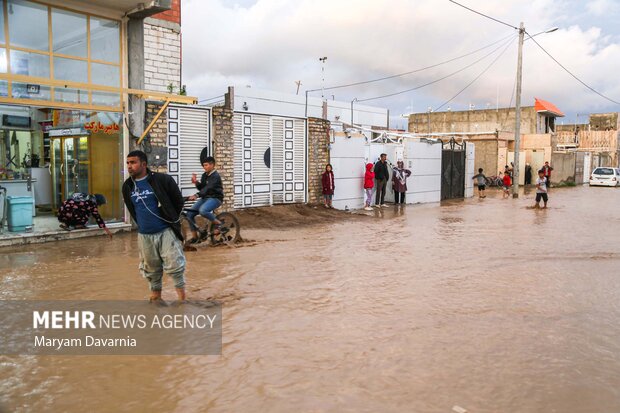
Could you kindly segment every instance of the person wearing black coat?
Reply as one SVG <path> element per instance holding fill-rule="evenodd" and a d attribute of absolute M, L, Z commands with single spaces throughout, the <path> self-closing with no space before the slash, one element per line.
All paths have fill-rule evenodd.
<path fill-rule="evenodd" d="M 184 205 L 184 199 L 178 186 L 171 176 L 151 171 L 147 166 L 147 157 L 144 152 L 137 150 L 129 153 L 127 157 L 127 169 L 130 176 L 123 184 L 122 191 L 124 202 L 132 218 L 138 226 L 138 244 L 140 255 L 140 269 L 143 276 L 150 284 L 151 295 L 150 301 L 161 301 L 162 287 L 162 279 L 164 270 L 173 280 L 179 301 L 185 301 L 185 279 L 184 275 L 186 262 L 183 250 L 180 216 Z"/>
<path fill-rule="evenodd" d="M 387 154 L 382 153 L 378 161 L 374 164 L 374 169 L 376 185 L 376 194 L 375 207 L 386 207 L 384 202 L 387 183 L 390 178 L 390 173 L 387 162 Z"/>
<path fill-rule="evenodd" d="M 525 167 L 524 180 L 524 184 L 527 185 L 531 185 L 532 181 L 532 168 L 530 164 L 528 162 Z"/>

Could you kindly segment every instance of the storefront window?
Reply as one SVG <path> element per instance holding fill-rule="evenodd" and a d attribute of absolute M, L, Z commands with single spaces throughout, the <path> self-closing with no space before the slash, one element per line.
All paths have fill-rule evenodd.
<path fill-rule="evenodd" d="M 42 54 L 27 52 L 16 50 L 10 50 L 10 57 L 11 73 L 21 75 L 50 78 L 49 56 Z"/>
<path fill-rule="evenodd" d="M 9 34 L 11 45 L 14 46 L 36 50 L 49 51 L 49 45 L 48 41 L 49 37 L 48 28 L 48 10 L 47 6 L 29 1 L 19 0 L 8 0 Z"/>
<path fill-rule="evenodd" d="M 120 78 L 119 67 L 105 64 L 91 63 L 91 73 L 92 83 L 108 86 L 116 87 L 120 87 Z"/>
<path fill-rule="evenodd" d="M 7 62 L 6 49 L 4 48 L 0 48 L 0 73 L 6 73 L 7 71 Z"/>
<path fill-rule="evenodd" d="M 86 61 L 64 58 L 58 57 L 54 57 L 54 78 L 57 79 L 66 80 L 84 83 L 88 81 L 87 65 Z"/>
<path fill-rule="evenodd" d="M 120 53 L 120 45 L 119 41 L 120 37 L 120 28 L 118 22 L 94 17 L 91 17 L 90 22 L 91 50 L 91 59 L 104 61 L 114 63 L 119 63 Z"/>
<path fill-rule="evenodd" d="M 60 204 L 77 192 L 104 194 L 108 203 L 100 208 L 101 215 L 107 221 L 123 221 L 124 213 L 121 189 L 123 176 L 122 137 L 122 113 L 70 110 L 39 107 L 18 106 L 0 105 L 0 181 L 24 179 L 29 175 L 33 178 L 32 184 L 37 195 L 36 200 L 38 218 L 52 217 Z"/>
<path fill-rule="evenodd" d="M 87 58 L 87 16 L 59 9 L 52 9 L 52 25 L 53 53 Z"/>
<path fill-rule="evenodd" d="M 116 93 L 104 92 L 92 92 L 92 104 L 96 105 L 109 106 L 119 106 L 121 102 L 121 98 L 120 94 Z"/>
<path fill-rule="evenodd" d="M 48 86 L 36 84 L 32 84 L 13 82 L 12 85 L 12 97 L 22 99 L 45 100 L 50 100 L 51 96 L 51 88 Z"/>
<path fill-rule="evenodd" d="M 88 91 L 84 90 L 75 89 L 67 88 L 55 88 L 55 101 L 69 103 L 75 103 L 88 104 Z"/>
<path fill-rule="evenodd" d="M 67 10 L 32 0 L 0 0 L 0 74 L 5 73 L 22 76 L 19 80 L 14 78 L 0 84 L 0 96 L 22 99 L 47 100 L 51 106 L 53 102 L 103 106 L 120 110 L 122 101 L 121 88 L 122 83 L 121 44 L 121 25 L 120 21 L 93 16 L 87 13 Z M 51 79 L 63 81 L 60 85 L 43 79 Z M 8 28 L 4 27 L 3 13 L 8 22 Z M 3 26 L 8 32 L 8 37 L 4 36 Z"/>
<path fill-rule="evenodd" d="M 4 22 L 4 8 L 2 7 L 0 7 L 0 43 L 5 43 Z M 3 2 L 0 2 L 0 6 L 3 6 Z"/>

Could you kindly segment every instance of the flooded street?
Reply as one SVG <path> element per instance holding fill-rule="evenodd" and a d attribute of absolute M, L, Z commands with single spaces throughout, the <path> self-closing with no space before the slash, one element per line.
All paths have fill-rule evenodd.
<path fill-rule="evenodd" d="M 399 212 L 392 207 L 363 219 L 282 230 L 251 230 L 242 235 L 256 241 L 237 248 L 209 248 L 187 253 L 188 296 L 193 299 L 215 298 L 223 303 L 223 351 L 221 356 L 0 356 L 0 412 L 293 412 L 451 412 L 454 405 L 472 412 L 620 412 L 620 199 L 620 189 L 582 187 L 551 190 L 548 210 L 532 210 L 534 192 L 516 199 L 502 199 L 493 190 L 488 198 L 408 207 Z M 139 276 L 136 234 L 124 234 L 110 241 L 102 237 L 30 246 L 26 249 L 0 250 L 0 298 L 6 300 L 117 300 L 148 299 L 147 283 Z M 171 279 L 164 279 L 164 299 L 175 298 Z"/>

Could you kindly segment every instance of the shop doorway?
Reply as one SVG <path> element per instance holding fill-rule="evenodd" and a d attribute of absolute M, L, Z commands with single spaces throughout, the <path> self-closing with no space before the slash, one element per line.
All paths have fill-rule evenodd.
<path fill-rule="evenodd" d="M 89 136 L 65 136 L 51 138 L 51 163 L 50 167 L 52 175 L 53 197 L 53 204 L 54 210 L 58 209 L 62 202 L 77 192 L 88 193 L 91 187 L 90 180 L 91 175 L 90 166 Z"/>

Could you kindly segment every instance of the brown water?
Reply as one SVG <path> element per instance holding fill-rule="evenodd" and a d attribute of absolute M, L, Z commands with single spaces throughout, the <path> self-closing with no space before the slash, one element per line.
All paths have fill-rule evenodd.
<path fill-rule="evenodd" d="M 474 412 L 620 412 L 620 189 L 585 187 L 553 190 L 548 211 L 530 210 L 533 193 L 517 200 L 494 198 L 409 207 L 397 214 L 390 207 L 375 219 L 346 221 L 333 225 L 245 233 L 258 244 L 235 249 L 219 248 L 188 254 L 189 295 L 193 298 L 217 297 L 224 302 L 223 356 L 0 357 L 0 406 L 10 412 L 141 412 L 450 412 L 455 404 Z M 126 235 L 109 242 L 102 238 L 33 246 L 26 251 L 0 250 L 0 299 L 126 299 L 147 298 L 146 283 L 138 276 L 135 235 Z M 166 280 L 164 297 L 174 297 L 170 280 Z"/>

